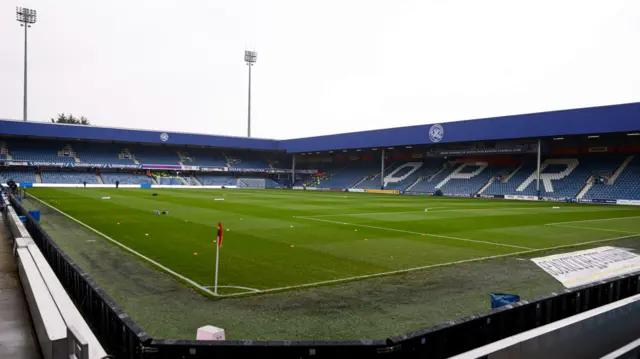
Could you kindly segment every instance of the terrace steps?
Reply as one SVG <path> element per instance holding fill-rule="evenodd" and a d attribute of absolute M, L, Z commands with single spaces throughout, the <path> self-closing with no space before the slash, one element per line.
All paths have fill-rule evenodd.
<path fill-rule="evenodd" d="M 576 198 L 578 199 L 582 199 L 587 192 L 593 187 L 594 176 L 592 174 L 587 180 L 584 186 L 577 195 Z"/>
<path fill-rule="evenodd" d="M 491 177 L 487 182 L 478 192 L 478 194 L 482 194 L 489 186 L 495 182 L 495 177 Z"/>
<path fill-rule="evenodd" d="M 609 180 L 606 185 L 613 185 L 622 172 L 623 172 L 632 160 L 633 160 L 634 156 L 628 156 L 616 170 L 613 174 L 609 179 Z"/>
<path fill-rule="evenodd" d="M 516 169 L 509 174 L 509 175 L 502 179 L 501 183 L 506 183 L 517 173 L 523 168 L 524 164 L 520 164 Z"/>

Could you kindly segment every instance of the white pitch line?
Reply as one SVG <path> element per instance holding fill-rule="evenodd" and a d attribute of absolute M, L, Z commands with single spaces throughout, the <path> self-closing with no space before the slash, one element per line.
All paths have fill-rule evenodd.
<path fill-rule="evenodd" d="M 373 212 L 356 213 L 346 214 L 325 214 L 321 215 L 303 216 L 293 216 L 296 218 L 312 218 L 321 217 L 344 216 L 349 216 L 372 215 L 380 215 L 395 214 L 418 213 L 424 213 L 424 209 L 421 211 L 416 210 L 410 211 L 405 211 Z M 449 208 L 447 207 L 432 207 L 428 208 L 425 208 L 429 210 L 437 208 Z"/>
<path fill-rule="evenodd" d="M 539 210 L 542 212 L 546 212 L 549 208 L 538 206 L 531 206 L 527 207 L 505 207 L 499 208 L 493 207 L 473 208 L 455 209 L 451 209 L 435 210 L 427 213 L 453 212 L 476 211 L 497 211 L 520 210 L 529 210 L 534 209 Z M 312 218 L 325 217 L 348 216 L 355 216 L 378 215 L 398 214 L 417 213 L 424 213 L 424 210 L 420 211 L 415 210 L 413 211 L 395 211 L 383 212 L 369 212 L 345 214 L 329 214 L 305 216 L 293 216 L 296 218 Z M 449 207 L 430 207 L 429 210 L 439 208 L 451 208 Z"/>
<path fill-rule="evenodd" d="M 117 241 L 97 230 L 84 223 L 42 200 L 31 194 L 28 195 L 33 198 L 58 212 L 70 219 L 119 246 L 133 254 L 143 259 L 170 274 L 192 285 L 197 288 L 206 292 L 214 296 L 220 296 L 210 291 L 205 287 L 186 277 L 176 272 L 148 257 Z"/>
<path fill-rule="evenodd" d="M 262 292 L 262 290 L 254 288 L 247 287 L 241 286 L 235 286 L 227 285 L 223 286 L 219 285 L 218 288 L 229 288 L 242 289 L 246 290 L 250 292 Z M 206 288 L 214 288 L 214 286 L 203 286 Z M 224 295 L 218 294 L 221 296 L 226 296 Z"/>
<path fill-rule="evenodd" d="M 601 221 L 620 220 L 627 219 L 640 218 L 640 216 L 631 216 L 627 217 L 623 217 L 609 218 L 600 219 L 580 220 L 576 221 L 556 222 L 549 223 L 546 225 L 552 225 L 570 223 L 575 223 L 596 222 Z"/>
<path fill-rule="evenodd" d="M 414 234 L 447 239 L 455 240 L 460 241 L 480 243 L 491 245 L 530 250 L 533 248 L 528 247 L 506 244 L 486 241 L 447 236 L 403 230 L 383 227 L 373 226 L 361 224 L 356 224 L 350 223 L 325 220 L 316 218 L 304 217 L 298 217 L 296 218 L 324 222 L 338 224 L 343 224 L 363 227 L 381 230 L 391 231 L 403 233 Z"/>
<path fill-rule="evenodd" d="M 467 263 L 477 262 L 494 259 L 503 258 L 521 255 L 554 250 L 581 246 L 590 244 L 606 242 L 624 239 L 639 236 L 638 234 L 624 236 L 604 239 L 577 243 L 523 251 L 490 256 L 481 257 L 449 262 L 435 264 L 392 271 L 371 274 L 309 283 L 275 288 L 264 289 L 259 293 L 266 293 L 282 291 L 302 288 L 313 287 L 328 284 L 333 284 L 363 279 L 379 277 L 411 272 L 421 270 L 448 266 Z M 250 293 L 236 293 L 227 295 L 224 297 L 232 297 L 246 295 Z"/>
<path fill-rule="evenodd" d="M 630 234 L 640 234 L 635 232 L 619 230 L 589 227 L 575 226 L 570 225 L 558 224 L 551 223 L 545 225 L 549 226 L 565 228 L 570 228 L 588 230 L 595 230 L 609 232 L 625 233 Z"/>

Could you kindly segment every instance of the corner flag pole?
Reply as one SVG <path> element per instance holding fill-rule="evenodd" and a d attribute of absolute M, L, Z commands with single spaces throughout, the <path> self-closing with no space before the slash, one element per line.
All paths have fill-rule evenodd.
<path fill-rule="evenodd" d="M 216 260 L 215 273 L 214 294 L 218 295 L 217 294 L 218 281 L 219 263 L 219 253 L 222 242 L 223 232 L 223 228 L 221 223 L 219 221 L 218 226 L 218 230 L 216 244 L 217 249 L 216 252 Z"/>
<path fill-rule="evenodd" d="M 219 252 L 220 248 L 221 247 L 217 246 L 216 257 L 215 275 L 214 294 L 217 294 L 218 278 L 218 271 L 219 265 L 218 267 L 219 261 Z"/>

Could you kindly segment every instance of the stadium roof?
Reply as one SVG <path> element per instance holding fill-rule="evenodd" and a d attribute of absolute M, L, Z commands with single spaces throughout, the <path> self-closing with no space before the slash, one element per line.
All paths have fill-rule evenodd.
<path fill-rule="evenodd" d="M 625 104 L 517 115 L 444 123 L 403 127 L 285 140 L 276 140 L 157 131 L 123 129 L 89 126 L 0 120 L 0 134 L 6 135 L 71 139 L 126 142 L 188 146 L 204 146 L 264 150 L 282 150 L 293 153 L 319 151 L 411 145 L 545 137 L 632 132 L 640 131 L 640 103 Z"/>

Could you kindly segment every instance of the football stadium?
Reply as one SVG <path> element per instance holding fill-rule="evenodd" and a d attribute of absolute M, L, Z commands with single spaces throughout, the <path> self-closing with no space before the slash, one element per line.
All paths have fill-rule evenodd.
<path fill-rule="evenodd" d="M 62 1 L 26 0 L 15 8 L 3 6 L 0 49 L 0 359 L 198 359 L 253 358 L 296 359 L 383 358 L 528 359 L 533 358 L 640 359 L 640 115 L 637 37 L 640 1 L 518 3 L 505 1 L 197 1 Z"/>
<path fill-rule="evenodd" d="M 50 295 L 56 302 L 66 292 L 68 305 L 73 305 L 96 345 L 116 358 L 156 358 L 232 356 L 295 357 L 355 356 L 419 356 L 443 358 L 474 350 L 626 300 L 640 292 L 636 249 L 640 249 L 640 103 L 625 104 L 285 140 L 275 140 L 5 120 L 0 120 L 1 178 L 4 189 L 5 222 L 9 222 L 29 307 L 46 305 L 41 297 L 29 298 L 39 287 L 29 282 L 28 257 L 64 291 Z M 223 340 L 193 340 L 197 329 L 209 325 L 224 329 Z M 506 299 L 505 306 L 490 311 L 490 297 Z M 619 334 L 616 345 L 631 341 L 633 332 Z"/>

